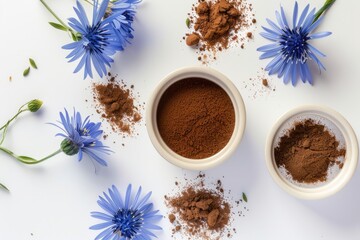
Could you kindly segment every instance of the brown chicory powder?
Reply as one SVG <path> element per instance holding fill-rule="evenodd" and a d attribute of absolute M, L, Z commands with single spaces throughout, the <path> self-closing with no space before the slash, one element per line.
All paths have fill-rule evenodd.
<path fill-rule="evenodd" d="M 94 94 L 94 98 L 99 102 L 100 109 L 98 109 L 98 113 L 103 112 L 101 116 L 109 121 L 114 131 L 118 130 L 123 133 L 132 134 L 133 125 L 141 120 L 141 116 L 139 110 L 139 108 L 134 105 L 134 98 L 131 91 L 125 84 L 115 81 L 115 77 L 111 77 L 107 83 L 103 84 L 101 83 L 93 85 Z"/>
<path fill-rule="evenodd" d="M 192 8 L 193 12 L 189 16 L 190 23 L 193 28 L 191 33 L 186 34 L 186 44 L 189 46 L 198 46 L 199 52 L 209 51 L 214 55 L 212 59 L 216 59 L 215 53 L 228 48 L 230 42 L 244 42 L 253 37 L 252 32 L 249 32 L 249 27 L 257 22 L 255 21 L 253 17 L 251 4 L 247 4 L 245 0 L 199 0 Z M 242 38 L 238 33 L 239 29 L 248 31 Z M 199 60 L 205 63 L 210 59 L 207 59 L 205 54 L 199 54 L 203 57 Z"/>
<path fill-rule="evenodd" d="M 164 93 L 160 100 L 157 111 L 157 125 L 161 136 L 165 143 L 175 152 L 187 158 L 196 159 L 201 159 L 209 157 L 215 154 L 225 147 L 233 133 L 235 122 L 235 114 L 233 105 L 231 99 L 221 87 L 214 83 L 208 80 L 200 78 L 187 78 L 179 81 L 170 86 Z"/>
<path fill-rule="evenodd" d="M 283 166 L 295 181 L 302 183 L 310 183 L 323 182 L 327 180 L 328 169 L 335 164 L 338 164 L 341 169 L 339 158 L 341 157 L 345 157 L 346 152 L 345 148 L 339 148 L 339 141 L 322 124 L 318 123 L 311 119 L 307 119 L 303 121 L 295 123 L 294 128 L 290 130 L 287 134 L 281 137 L 279 144 L 275 149 L 274 153 L 277 166 L 279 167 Z"/>
<path fill-rule="evenodd" d="M 194 232 L 198 231 L 202 228 L 218 231 L 222 229 L 227 225 L 229 221 L 230 209 L 229 203 L 226 202 L 220 194 L 214 191 L 205 189 L 199 189 L 197 190 L 192 187 L 189 187 L 182 192 L 179 196 L 172 198 L 168 198 L 168 205 L 174 208 L 177 213 L 179 213 L 180 218 L 189 226 L 190 232 Z M 169 219 L 172 224 L 175 220 L 175 215 L 170 213 Z"/>
<path fill-rule="evenodd" d="M 175 181 L 176 193 L 169 195 L 165 195 L 165 202 L 169 210 L 167 217 L 172 226 L 172 239 L 194 239 L 215 240 L 232 238 L 236 231 L 234 220 L 235 215 L 244 216 L 244 213 L 249 211 L 247 207 L 243 205 L 243 210 L 240 210 L 240 205 L 246 204 L 241 201 L 234 201 L 224 194 L 231 194 L 231 190 L 225 191 L 221 180 L 206 182 L 205 174 L 200 173 L 195 179 L 184 177 L 185 183 Z M 239 212 L 235 212 L 238 208 Z"/>

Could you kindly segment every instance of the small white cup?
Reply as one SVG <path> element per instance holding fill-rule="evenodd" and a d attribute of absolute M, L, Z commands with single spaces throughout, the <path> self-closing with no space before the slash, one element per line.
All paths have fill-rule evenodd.
<path fill-rule="evenodd" d="M 356 136 L 352 128 L 345 118 L 337 112 L 326 107 L 313 105 L 309 105 L 296 108 L 286 113 L 275 123 L 268 136 L 266 144 L 265 153 L 266 164 L 271 176 L 279 186 L 292 195 L 302 199 L 321 199 L 333 195 L 344 187 L 352 177 L 356 169 L 358 160 L 358 144 Z M 338 140 L 340 139 L 346 150 L 346 153 L 343 167 L 342 167 L 334 178 L 318 185 L 302 184 L 296 184 L 284 176 L 279 170 L 275 161 L 274 150 L 280 137 L 283 136 L 288 129 L 292 128 L 294 123 L 308 118 L 313 119 L 317 119 L 327 127 L 328 127 Z"/>
<path fill-rule="evenodd" d="M 241 95 L 233 83 L 224 75 L 217 71 L 207 67 L 186 67 L 175 71 L 166 76 L 158 85 L 155 89 L 147 104 L 146 121 L 147 130 L 150 138 L 154 146 L 161 156 L 171 163 L 179 167 L 192 170 L 205 170 L 214 167 L 228 159 L 236 149 L 242 138 L 245 127 L 246 117 L 245 107 Z M 235 124 L 232 136 L 227 144 L 224 148 L 214 155 L 203 159 L 190 159 L 182 156 L 171 150 L 163 140 L 159 132 L 157 122 L 157 108 L 160 100 L 165 91 L 173 84 L 178 81 L 182 80 L 188 78 L 201 78 L 206 79 L 215 83 L 223 89 L 227 93 L 231 100 L 234 108 L 235 116 Z"/>

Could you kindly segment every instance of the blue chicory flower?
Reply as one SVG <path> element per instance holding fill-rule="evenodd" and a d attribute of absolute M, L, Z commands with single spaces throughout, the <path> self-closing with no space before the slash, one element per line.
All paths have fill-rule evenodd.
<path fill-rule="evenodd" d="M 119 39 L 112 26 L 112 21 L 117 17 L 117 13 L 104 19 L 104 16 L 110 0 L 103 0 L 99 7 L 98 0 L 93 0 L 93 15 L 91 24 L 90 24 L 82 5 L 77 0 L 77 5 L 74 9 L 79 20 L 72 18 L 69 19 L 69 26 L 77 32 L 80 36 L 78 41 L 63 46 L 64 49 L 71 50 L 71 53 L 67 56 L 70 62 L 80 59 L 80 61 L 75 69 L 75 73 L 84 68 L 84 80 L 88 75 L 93 78 L 92 70 L 92 66 L 94 66 L 97 72 L 101 77 L 107 73 L 106 66 L 111 67 L 110 63 L 114 61 L 111 56 L 115 54 L 116 51 L 120 50 Z"/>
<path fill-rule="evenodd" d="M 158 214 L 159 210 L 153 210 L 153 203 L 148 202 L 152 192 L 147 193 L 144 197 L 141 197 L 142 188 L 140 186 L 134 198 L 132 195 L 132 187 L 130 183 L 127 188 L 125 199 L 122 198 L 118 190 L 114 185 L 108 189 L 108 194 L 104 192 L 104 197 L 99 196 L 98 205 L 106 212 L 91 212 L 92 217 L 102 220 L 103 222 L 90 227 L 93 230 L 98 230 L 105 229 L 94 239 L 99 240 L 139 240 L 146 239 L 150 240 L 152 238 L 157 236 L 150 230 L 162 230 L 159 226 L 153 223 L 162 219 L 162 216 Z"/>
<path fill-rule="evenodd" d="M 87 154 L 90 158 L 94 160 L 98 163 L 103 166 L 107 166 L 107 162 L 104 160 L 103 156 L 112 152 L 108 147 L 103 145 L 100 139 L 103 132 L 104 131 L 100 130 L 101 124 L 100 122 L 96 123 L 90 121 L 89 116 L 87 116 L 82 122 L 82 118 L 79 112 L 74 111 L 73 116 L 70 117 L 68 112 L 65 108 L 65 113 L 60 112 L 60 121 L 58 121 L 60 125 L 55 124 L 51 124 L 61 129 L 64 133 L 59 133 L 55 136 L 60 136 L 65 138 L 61 144 L 61 149 L 65 154 L 70 155 L 78 154 L 78 160 L 81 161 L 83 157 L 83 153 Z"/>
<path fill-rule="evenodd" d="M 269 19 L 266 19 L 271 28 L 261 27 L 266 31 L 259 34 L 274 43 L 263 46 L 257 49 L 258 51 L 263 52 L 259 59 L 273 58 L 271 62 L 266 66 L 265 70 L 269 72 L 269 75 L 277 74 L 280 79 L 282 76 L 285 84 L 291 81 L 294 87 L 299 76 L 304 83 L 308 82 L 313 85 L 313 78 L 309 66 L 309 60 L 314 61 L 318 66 L 319 70 L 326 69 L 317 56 L 325 57 L 325 55 L 312 45 L 310 43 L 311 40 L 325 37 L 330 35 L 332 32 L 326 32 L 312 33 L 319 25 L 324 17 L 321 17 L 314 22 L 315 16 L 315 8 L 309 12 L 310 5 L 307 5 L 298 17 L 298 4 L 296 1 L 294 8 L 292 23 L 292 27 L 289 25 L 283 9 L 281 6 L 281 14 L 277 11 L 275 12 L 278 25 Z"/>
<path fill-rule="evenodd" d="M 132 23 L 133 23 L 136 12 L 136 5 L 142 1 L 140 0 L 119 0 L 112 2 L 109 6 L 109 16 L 112 14 L 116 14 L 116 17 L 112 21 L 112 25 L 116 31 L 115 31 L 120 41 L 121 50 L 124 50 L 126 43 L 130 43 L 130 39 L 134 37 L 132 33 L 134 31 L 132 27 Z"/>

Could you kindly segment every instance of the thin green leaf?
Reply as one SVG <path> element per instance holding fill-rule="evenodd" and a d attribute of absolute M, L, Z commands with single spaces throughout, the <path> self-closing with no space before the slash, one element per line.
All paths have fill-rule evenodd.
<path fill-rule="evenodd" d="M 30 67 L 29 67 L 25 69 L 23 73 L 24 78 L 25 77 L 28 76 L 28 75 L 30 71 Z"/>
<path fill-rule="evenodd" d="M 37 66 L 35 62 L 32 58 L 29 58 L 30 65 L 35 69 L 37 69 Z"/>
<path fill-rule="evenodd" d="M 68 31 L 68 29 L 64 26 L 60 24 L 53 22 L 49 22 L 50 25 L 55 28 L 59 30 L 66 31 Z"/>
<path fill-rule="evenodd" d="M 23 163 L 28 164 L 33 164 L 39 161 L 35 159 L 27 156 L 17 156 L 16 158 Z"/>
<path fill-rule="evenodd" d="M 185 24 L 186 22 L 186 25 L 189 29 L 190 27 L 190 20 L 191 19 L 187 18 Z"/>
<path fill-rule="evenodd" d="M 243 200 L 246 202 L 248 202 L 248 200 L 246 195 L 243 191 L 242 196 Z"/>
<path fill-rule="evenodd" d="M 7 191 L 9 191 L 9 189 L 4 185 L 0 183 L 0 188 L 2 188 L 6 190 Z"/>

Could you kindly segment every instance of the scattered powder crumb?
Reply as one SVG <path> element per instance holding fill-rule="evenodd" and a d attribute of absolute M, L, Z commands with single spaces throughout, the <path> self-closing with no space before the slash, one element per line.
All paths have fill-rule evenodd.
<path fill-rule="evenodd" d="M 243 80 L 244 87 L 248 92 L 249 93 L 248 97 L 254 99 L 258 98 L 256 97 L 268 96 L 271 92 L 275 92 L 276 91 L 275 87 L 272 83 L 272 80 L 265 70 L 262 67 L 257 73 L 255 77 L 250 77 L 247 81 Z"/>
<path fill-rule="evenodd" d="M 169 219 L 170 223 L 175 223 L 173 222 L 177 219 L 176 218 L 174 214 L 169 214 Z"/>
<path fill-rule="evenodd" d="M 12 80 L 12 76 L 9 76 L 9 80 L 11 83 Z"/>
<path fill-rule="evenodd" d="M 107 83 L 95 83 L 93 86 L 93 98 L 97 103 L 96 108 L 96 112 L 101 115 L 102 118 L 107 120 L 110 124 L 113 131 L 117 131 L 123 134 L 130 135 L 136 135 L 134 127 L 142 118 L 140 111 L 143 109 L 143 106 L 135 104 L 135 98 L 133 93 L 134 85 L 131 85 L 129 89 L 126 84 L 122 81 L 117 81 L 116 76 L 112 76 L 111 73 L 108 73 L 108 79 Z M 104 139 L 108 136 L 104 135 Z"/>
<path fill-rule="evenodd" d="M 268 87 L 269 85 L 268 84 L 268 80 L 264 78 L 263 80 L 262 78 L 262 82 L 263 86 Z"/>

